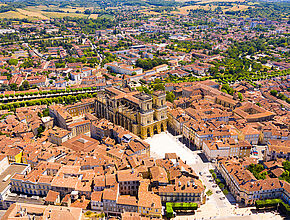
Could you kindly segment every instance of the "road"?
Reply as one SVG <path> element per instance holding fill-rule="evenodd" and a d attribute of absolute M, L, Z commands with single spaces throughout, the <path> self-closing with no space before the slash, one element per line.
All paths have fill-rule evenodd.
<path fill-rule="evenodd" d="M 192 151 L 192 155 L 196 158 L 196 163 L 192 164 L 189 164 L 193 169 L 199 176 L 201 180 L 206 187 L 206 193 L 209 189 L 210 190 L 214 193 L 212 195 L 208 197 L 207 203 L 210 203 L 217 207 L 217 211 L 221 208 L 231 207 L 232 204 L 230 202 L 224 195 L 219 187 L 214 181 L 209 171 L 210 169 L 214 169 L 214 167 L 211 162 L 203 162 L 200 156 L 202 152 L 200 151 Z"/>

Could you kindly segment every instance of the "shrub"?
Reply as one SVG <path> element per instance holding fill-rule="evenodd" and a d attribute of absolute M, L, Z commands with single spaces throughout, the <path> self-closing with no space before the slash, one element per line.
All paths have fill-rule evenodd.
<path fill-rule="evenodd" d="M 208 190 L 206 193 L 207 196 L 210 196 L 214 193 L 210 190 Z"/>
<path fill-rule="evenodd" d="M 86 217 L 87 216 L 91 216 L 92 212 L 90 211 L 88 211 L 84 213 Z"/>
<path fill-rule="evenodd" d="M 172 218 L 173 216 L 173 211 L 176 210 L 196 210 L 198 207 L 197 203 L 171 203 L 167 202 L 166 205 L 166 215 L 168 218 Z"/>

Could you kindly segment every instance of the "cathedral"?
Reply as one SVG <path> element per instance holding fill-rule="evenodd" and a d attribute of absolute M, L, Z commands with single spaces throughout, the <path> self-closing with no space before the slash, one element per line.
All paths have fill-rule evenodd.
<path fill-rule="evenodd" d="M 124 89 L 119 89 L 111 87 L 110 88 L 106 88 L 104 92 L 99 93 L 95 102 L 95 112 L 97 117 L 101 118 L 105 118 L 116 124 L 121 126 L 139 136 L 143 139 L 150 137 L 167 129 L 167 116 L 166 95 L 164 91 L 157 91 L 150 95 L 136 91 L 131 91 Z"/>

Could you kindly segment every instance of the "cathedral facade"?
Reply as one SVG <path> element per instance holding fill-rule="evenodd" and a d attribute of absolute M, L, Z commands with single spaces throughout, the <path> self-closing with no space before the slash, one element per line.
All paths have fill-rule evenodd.
<path fill-rule="evenodd" d="M 111 88 L 106 88 L 104 92 L 99 93 L 95 102 L 95 112 L 97 117 L 101 118 L 105 118 L 116 124 L 121 126 L 139 136 L 144 139 L 150 137 L 167 129 L 167 115 L 166 96 L 165 92 L 161 91 L 154 92 L 152 95 L 150 95 L 136 91 L 128 91 L 114 88 L 110 87 Z"/>

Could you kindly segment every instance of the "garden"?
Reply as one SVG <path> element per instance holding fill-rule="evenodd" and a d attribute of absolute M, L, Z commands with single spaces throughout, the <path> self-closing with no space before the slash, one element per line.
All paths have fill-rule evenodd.
<path fill-rule="evenodd" d="M 170 218 L 174 217 L 175 211 L 184 211 L 188 212 L 189 211 L 193 212 L 198 209 L 198 204 L 196 203 L 175 203 L 167 202 L 166 205 L 166 217 L 168 218 Z"/>

